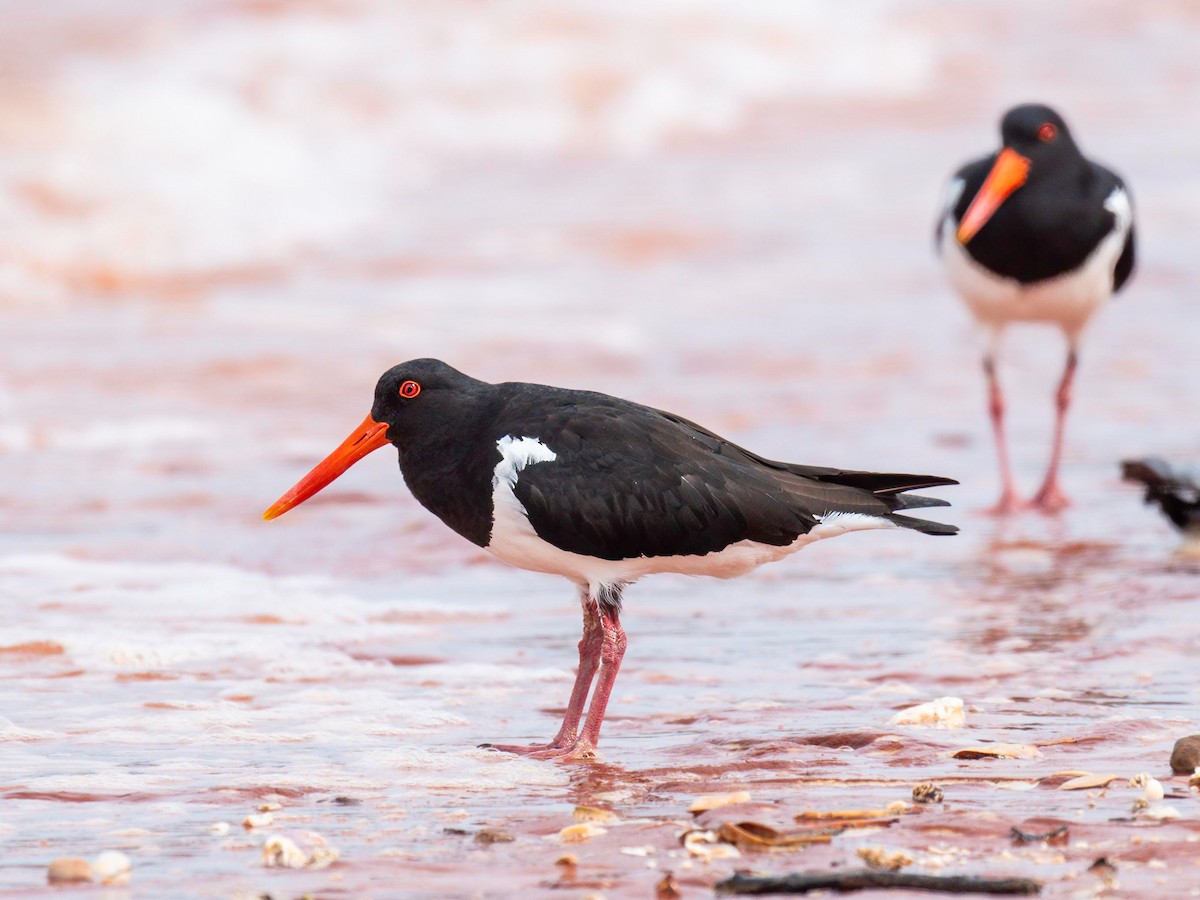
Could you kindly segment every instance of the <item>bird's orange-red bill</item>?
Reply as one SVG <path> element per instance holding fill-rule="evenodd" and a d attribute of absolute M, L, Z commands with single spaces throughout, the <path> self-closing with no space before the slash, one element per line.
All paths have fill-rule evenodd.
<path fill-rule="evenodd" d="M 985 181 L 964 215 L 957 231 L 957 240 L 964 245 L 970 241 L 1009 196 L 1027 180 L 1031 160 L 1006 147 L 999 155 Z"/>
<path fill-rule="evenodd" d="M 355 431 L 336 449 L 323 460 L 269 508 L 262 514 L 265 520 L 274 519 L 303 502 L 327 486 L 355 463 L 370 453 L 388 444 L 386 423 L 378 423 L 369 414 Z"/>

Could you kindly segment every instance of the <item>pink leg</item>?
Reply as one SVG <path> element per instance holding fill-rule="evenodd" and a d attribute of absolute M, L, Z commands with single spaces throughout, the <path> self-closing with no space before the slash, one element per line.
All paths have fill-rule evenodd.
<path fill-rule="evenodd" d="M 990 514 L 999 515 L 1009 514 L 1018 510 L 1021 506 L 1011 468 L 1004 428 L 1005 401 L 999 382 L 993 356 L 990 352 L 984 359 L 984 369 L 988 384 L 989 410 L 994 434 L 1002 484 L 1001 496 L 995 505 L 987 510 Z"/>
<path fill-rule="evenodd" d="M 627 637 L 619 621 L 619 608 L 611 608 L 600 611 L 604 631 L 599 680 L 591 700 L 583 730 L 576 744 L 576 750 L 586 753 L 594 750 L 599 741 L 600 732 L 610 697 L 627 645 Z"/>
<path fill-rule="evenodd" d="M 1053 445 L 1050 463 L 1042 485 L 1032 499 L 1031 504 L 1042 511 L 1050 513 L 1057 512 L 1069 505 L 1069 501 L 1061 487 L 1059 474 L 1064 438 L 1066 416 L 1071 402 L 1073 381 L 1077 365 L 1077 353 L 1073 345 L 1069 349 L 1065 369 L 1056 394 L 1056 420 Z"/>
<path fill-rule="evenodd" d="M 583 711 L 596 671 L 600 667 L 605 634 L 600 617 L 586 587 L 581 590 L 581 602 L 584 616 L 582 637 L 578 645 L 579 657 L 579 667 L 566 712 L 559 732 L 550 743 L 542 745 L 530 745 L 484 744 L 480 746 L 500 751 L 526 755 L 547 751 L 560 750 L 572 747 L 576 743 L 579 723 L 583 715 Z"/>

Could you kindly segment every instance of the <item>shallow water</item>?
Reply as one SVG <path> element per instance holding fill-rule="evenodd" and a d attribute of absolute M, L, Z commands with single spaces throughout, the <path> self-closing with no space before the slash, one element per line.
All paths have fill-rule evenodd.
<path fill-rule="evenodd" d="M 739 867 L 774 872 L 856 865 L 860 845 L 909 850 L 921 871 L 1041 877 L 1047 896 L 1090 896 L 1100 883 L 1086 868 L 1104 855 L 1131 896 L 1189 896 L 1200 892 L 1198 799 L 1166 765 L 1175 738 L 1199 730 L 1200 565 L 1176 557 L 1177 536 L 1118 479 L 1117 460 L 1139 453 L 1198 460 L 1195 235 L 1200 228 L 1199 17 L 1190 4 L 867 4 L 853 17 L 814 2 L 737 7 L 409 4 L 181 3 L 6 10 L 0 85 L 0 219 L 11 238 L 0 251 L 0 459 L 7 477 L 0 499 L 0 797 L 0 896 L 35 895 L 51 858 L 121 849 L 134 859 L 133 885 L 102 896 L 536 897 L 649 895 L 668 869 L 690 898 Z M 952 475 L 956 539 L 876 532 L 823 543 L 733 583 L 658 576 L 626 592 L 629 646 L 596 764 L 562 766 L 501 757 L 475 745 L 549 738 L 569 692 L 580 621 L 569 584 L 505 568 L 452 534 L 409 498 L 387 451 L 372 455 L 305 507 L 267 525 L 259 513 L 363 418 L 377 374 L 402 358 L 437 355 L 477 376 L 596 388 L 678 411 L 771 456 L 810 463 Z M 1133 187 L 1142 239 L 1138 276 L 1089 332 L 1069 435 L 1066 482 L 1077 504 L 1059 518 L 980 516 L 996 489 L 973 332 L 930 257 L 931 227 L 942 180 L 953 165 L 990 147 L 1001 108 L 1036 95 L 1062 106 L 1086 150 L 1117 165 Z M 873 833 L 849 833 L 810 850 L 703 863 L 678 845 L 695 795 L 746 789 L 759 805 L 704 814 L 702 824 L 754 819 L 785 828 L 802 809 L 881 808 L 927 778 L 942 782 L 947 802 Z M 1015 331 L 1007 355 L 1014 461 L 1027 491 L 1043 466 L 1061 346 L 1053 333 Z M 338 864 L 315 872 L 263 868 L 259 852 L 267 833 L 314 831 L 340 852 Z M 896 710 L 946 695 L 965 699 L 964 728 L 891 727 Z M 1179 820 L 1134 819 L 1128 778 L 1144 770 L 1163 780 Z M 623 822 L 583 845 L 557 842 L 577 803 L 613 808 Z M 1034 759 L 956 761 L 953 750 L 992 741 L 1039 745 Z M 1008 828 L 1045 829 L 1070 824 L 1066 846 L 1013 845 Z M 1057 791 L 1067 769 L 1120 775 L 1107 791 Z M 245 833 L 239 823 L 261 803 L 280 803 L 274 826 Z M 480 828 L 507 830 L 514 842 L 480 845 Z M 566 850 L 580 858 L 573 880 L 553 861 Z"/>

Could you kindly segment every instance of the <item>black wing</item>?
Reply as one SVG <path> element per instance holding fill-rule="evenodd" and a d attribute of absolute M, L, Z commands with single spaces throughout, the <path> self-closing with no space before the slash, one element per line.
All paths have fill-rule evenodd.
<path fill-rule="evenodd" d="M 745 539 L 782 547 L 813 528 L 824 514 L 837 511 L 891 518 L 896 524 L 934 533 L 954 533 L 954 527 L 891 516 L 896 509 L 945 504 L 941 501 L 893 496 L 911 476 L 883 476 L 795 466 L 764 460 L 680 417 L 601 395 L 577 395 L 544 414 L 544 441 L 558 456 L 552 463 L 534 464 L 522 470 L 514 490 L 538 536 L 562 550 L 613 560 L 647 556 L 704 555 Z M 873 478 L 885 479 L 878 495 L 856 482 Z M 924 485 L 954 482 L 916 477 L 916 482 Z"/>
<path fill-rule="evenodd" d="M 1125 480 L 1139 482 L 1146 487 L 1144 499 L 1147 504 L 1157 504 L 1170 521 L 1181 530 L 1200 529 L 1200 471 L 1172 466 L 1157 456 L 1122 461 L 1122 473 Z"/>

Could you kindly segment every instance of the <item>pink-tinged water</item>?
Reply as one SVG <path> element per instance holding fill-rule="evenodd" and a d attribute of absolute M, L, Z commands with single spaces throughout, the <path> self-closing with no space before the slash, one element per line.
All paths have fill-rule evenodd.
<path fill-rule="evenodd" d="M 648 897 L 668 869 L 692 898 L 737 868 L 776 872 L 855 866 L 860 845 L 909 850 L 916 871 L 1040 877 L 1047 896 L 1089 896 L 1101 884 L 1086 868 L 1106 856 L 1129 896 L 1194 897 L 1200 889 L 1200 800 L 1166 765 L 1175 738 L 1200 730 L 1200 567 L 1172 554 L 1178 539 L 1118 476 L 1117 460 L 1137 453 L 1200 460 L 1196 234 L 1200 231 L 1200 17 L 1190 3 L 873 3 L 838 12 L 829 5 L 392 4 L 363 2 L 9 6 L 0 33 L 0 352 L 0 597 L 0 896 L 37 896 L 50 859 L 120 849 L 134 860 L 133 885 L 102 896 Z M 876 532 L 824 543 L 733 583 L 659 576 L 627 591 L 627 653 L 597 763 L 565 766 L 497 756 L 477 743 L 548 739 L 569 693 L 580 616 L 566 582 L 504 568 L 448 531 L 408 497 L 389 451 L 368 458 L 319 497 L 270 525 L 258 514 L 362 419 L 380 371 L 411 356 L 438 356 L 483 379 L 540 381 L 603 390 L 675 410 L 766 454 L 799 462 L 952 475 L 956 539 Z M 942 182 L 954 165 L 991 147 L 1002 108 L 1033 97 L 1061 106 L 1086 150 L 1120 169 L 1134 189 L 1141 240 L 1137 279 L 1089 332 L 1069 435 L 1065 481 L 1077 504 L 1061 517 L 996 521 L 977 513 L 997 491 L 973 331 L 931 258 L 931 230 Z M 761 805 L 707 815 L 787 826 L 802 809 L 879 808 L 928 778 L 943 782 L 947 804 L 810 850 L 703 863 L 678 846 L 695 795 L 744 789 Z M 1016 331 L 1006 361 L 1015 461 L 1026 491 L 1042 474 L 1061 345 L 1053 333 Z M 341 856 L 326 870 L 265 869 L 259 859 L 266 833 L 318 831 Z M 967 723 L 956 731 L 888 725 L 896 709 L 944 696 L 964 698 Z M 1144 770 L 1164 781 L 1178 820 L 1134 819 L 1128 778 Z M 623 822 L 585 844 L 556 841 L 578 804 L 611 807 Z M 959 761 L 951 751 L 992 741 L 1040 745 L 1032 760 Z M 1107 791 L 1059 792 L 1054 774 L 1073 769 L 1121 776 Z M 1040 830 L 1069 823 L 1065 846 L 1013 845 L 1009 826 Z M 271 828 L 243 833 L 241 819 L 263 802 L 282 805 Z M 472 836 L 484 827 L 510 831 L 515 841 L 483 847 Z M 553 861 L 566 850 L 580 859 L 573 882 Z"/>

